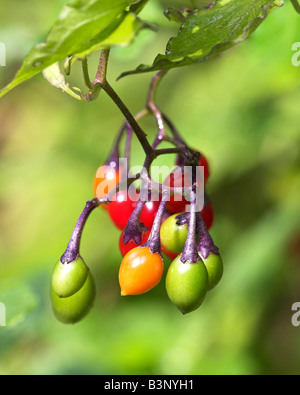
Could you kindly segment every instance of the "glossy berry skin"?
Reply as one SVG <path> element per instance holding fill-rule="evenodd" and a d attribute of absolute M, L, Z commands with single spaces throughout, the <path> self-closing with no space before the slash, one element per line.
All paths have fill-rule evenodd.
<path fill-rule="evenodd" d="M 205 205 L 205 206 L 201 212 L 202 217 L 205 223 L 208 230 L 210 230 L 213 225 L 214 221 L 214 212 L 212 204 L 208 201 L 207 201 Z"/>
<path fill-rule="evenodd" d="M 52 278 L 52 288 L 59 298 L 66 298 L 71 296 L 77 293 L 84 285 L 87 279 L 89 270 L 82 258 L 79 256 L 76 260 L 70 263 L 63 263 L 62 264 L 60 260 L 55 266 Z"/>
<path fill-rule="evenodd" d="M 164 182 L 165 185 L 172 187 L 180 188 L 185 187 L 192 187 L 192 176 L 186 168 L 178 167 L 168 176 Z M 167 202 L 166 207 L 167 211 L 171 214 L 181 213 L 182 212 L 186 212 L 187 208 L 190 204 L 185 197 L 180 194 L 176 193 L 171 196 L 169 201 Z M 202 179 L 197 178 L 198 186 L 198 193 L 200 194 L 204 184 Z"/>
<path fill-rule="evenodd" d="M 119 280 L 121 288 L 121 296 L 144 294 L 154 288 L 160 281 L 162 277 L 164 269 L 163 259 L 159 253 L 152 254 L 151 250 L 147 247 L 137 247 L 129 252 L 124 258 L 121 265 L 119 273 Z"/>
<path fill-rule="evenodd" d="M 162 224 L 161 231 L 161 243 L 164 249 L 172 253 L 177 254 L 181 254 L 183 250 L 187 238 L 188 232 L 188 225 L 177 225 L 177 216 L 180 214 L 175 214 L 170 217 Z"/>
<path fill-rule="evenodd" d="M 209 281 L 208 286 L 208 290 L 211 290 L 217 286 L 221 280 L 223 276 L 224 271 L 224 267 L 222 257 L 219 255 L 211 253 L 208 257 L 209 258 L 203 259 L 204 263 L 208 272 L 208 277 Z"/>
<path fill-rule="evenodd" d="M 127 225 L 128 221 L 134 210 L 135 204 L 130 198 L 127 191 L 120 191 L 115 195 L 114 199 L 108 206 L 108 211 L 111 219 L 117 228 L 124 230 Z"/>
<path fill-rule="evenodd" d="M 200 167 L 204 167 L 204 178 L 205 184 L 208 180 L 210 175 L 210 169 L 208 161 L 206 157 L 202 154 L 200 159 L 199 164 Z"/>
<path fill-rule="evenodd" d="M 127 225 L 130 218 L 138 202 L 132 201 L 127 191 L 121 191 L 116 194 L 114 200 L 109 204 L 108 209 L 109 214 L 111 219 L 117 228 L 124 230 Z M 153 202 L 147 202 L 144 207 L 141 214 L 140 218 L 140 222 L 150 229 L 151 229 L 155 219 L 156 214 L 158 210 L 160 203 L 158 200 Z"/>
<path fill-rule="evenodd" d="M 132 240 L 127 244 L 125 245 L 123 240 L 124 236 L 124 232 L 123 231 L 120 237 L 119 244 L 120 251 L 123 257 L 124 257 L 128 254 L 127 253 L 141 245 L 145 244 L 148 240 L 150 234 L 150 230 L 147 231 L 142 233 L 142 240 L 139 246 Z"/>
<path fill-rule="evenodd" d="M 68 298 L 59 298 L 52 288 L 51 293 L 54 314 L 59 321 L 66 324 L 74 324 L 78 322 L 86 316 L 89 312 L 93 305 L 96 294 L 96 290 L 94 281 L 92 275 L 89 273 L 86 281 L 83 287 L 74 295 Z"/>
<path fill-rule="evenodd" d="M 103 198 L 110 192 L 120 183 L 122 175 L 122 171 L 119 169 L 113 167 L 108 164 L 102 164 L 99 168 L 95 176 L 94 181 L 93 190 L 94 188 L 94 195 L 99 199 Z M 100 206 L 103 208 L 107 208 L 106 203 Z"/>
<path fill-rule="evenodd" d="M 141 213 L 140 220 L 140 222 L 150 229 L 152 228 L 156 215 L 160 205 L 160 200 L 158 199 L 154 201 L 152 201 L 146 202 L 146 203 Z"/>
<path fill-rule="evenodd" d="M 210 176 L 210 168 L 209 163 L 206 157 L 202 154 L 201 155 L 199 162 L 199 166 L 204 168 L 204 179 L 205 183 L 207 182 Z M 176 162 L 176 165 L 179 166 L 182 159 L 180 158 L 178 158 Z M 197 152 L 197 150 L 194 150 L 194 152 Z"/>
<path fill-rule="evenodd" d="M 207 270 L 204 264 L 201 260 L 197 263 L 182 263 L 180 256 L 174 260 L 168 271 L 166 279 L 166 287 L 168 295 L 173 304 L 184 314 L 187 314 L 199 308 L 204 301 L 208 288 L 208 275 Z"/>
<path fill-rule="evenodd" d="M 185 197 L 179 194 L 175 194 L 170 197 L 170 200 L 166 203 L 166 208 L 169 213 L 172 214 L 183 212 L 186 212 L 186 208 L 189 203 L 185 198 Z M 177 187 L 190 186 L 191 182 L 185 181 L 185 178 L 184 171 L 182 168 L 178 168 L 168 176 L 164 182 L 164 185 L 172 187 Z"/>

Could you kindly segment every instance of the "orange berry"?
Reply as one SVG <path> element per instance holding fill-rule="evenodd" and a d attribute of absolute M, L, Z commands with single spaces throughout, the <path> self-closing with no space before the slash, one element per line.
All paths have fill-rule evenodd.
<path fill-rule="evenodd" d="M 147 247 L 137 247 L 129 252 L 124 258 L 121 265 L 119 275 L 119 280 L 121 288 L 121 296 L 134 295 L 139 295 L 149 291 L 159 283 L 163 275 L 164 267 L 163 259 L 159 253 L 152 254 L 151 250 Z"/>
<path fill-rule="evenodd" d="M 122 177 L 122 173 L 120 169 L 116 169 L 106 164 L 100 166 L 95 176 L 94 181 L 94 195 L 99 199 L 103 198 L 115 188 L 117 187 L 120 182 Z M 107 205 L 104 204 L 100 206 L 107 209 Z"/>

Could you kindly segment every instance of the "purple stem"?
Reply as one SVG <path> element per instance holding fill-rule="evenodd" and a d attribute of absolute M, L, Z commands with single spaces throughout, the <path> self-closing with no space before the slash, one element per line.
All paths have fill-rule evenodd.
<path fill-rule="evenodd" d="M 127 123 L 126 122 L 127 134 L 126 142 L 125 153 L 125 157 L 128 161 L 128 166 L 130 162 L 131 147 L 133 132 L 133 131 L 129 124 Z"/>
<path fill-rule="evenodd" d="M 152 254 L 159 253 L 161 254 L 161 246 L 160 235 L 161 223 L 163 218 L 165 214 L 165 206 L 167 202 L 168 198 L 168 196 L 164 194 L 158 210 L 152 229 L 148 240 L 147 243 L 140 247 L 147 247 L 151 250 Z"/>
<path fill-rule="evenodd" d="M 189 225 L 189 229 L 187 238 L 182 255 L 181 256 L 181 261 L 184 263 L 188 262 L 191 263 L 197 263 L 200 259 L 199 255 L 198 254 L 196 243 L 196 228 L 197 230 L 196 224 L 197 220 L 196 205 L 196 194 L 194 190 L 193 190 L 191 194 L 191 208 Z"/>
<path fill-rule="evenodd" d="M 163 113 L 162 116 L 164 121 L 165 121 L 173 135 L 176 141 L 181 144 L 187 146 L 184 140 L 181 136 L 180 134 L 173 123 L 172 122 L 167 116 L 167 115 Z"/>
<path fill-rule="evenodd" d="M 218 247 L 216 247 L 212 238 L 209 233 L 205 223 L 200 213 L 198 213 L 197 218 L 197 231 L 199 235 L 199 241 L 197 247 L 198 252 L 201 256 L 203 259 L 207 259 L 211 253 L 218 255 L 220 254 L 219 251 Z"/>
<path fill-rule="evenodd" d="M 83 231 L 84 227 L 89 216 L 94 209 L 99 206 L 98 198 L 87 202 L 85 208 L 80 216 L 72 234 L 70 241 L 64 254 L 62 255 L 61 260 L 62 263 L 70 263 L 77 259 L 80 253 L 80 244 Z"/>

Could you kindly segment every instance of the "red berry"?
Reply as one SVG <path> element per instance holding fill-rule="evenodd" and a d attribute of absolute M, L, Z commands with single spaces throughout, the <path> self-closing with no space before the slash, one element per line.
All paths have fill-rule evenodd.
<path fill-rule="evenodd" d="M 180 188 L 185 187 L 192 187 L 192 177 L 189 171 L 185 168 L 179 167 L 173 171 L 167 178 L 164 182 L 165 185 L 172 187 L 176 187 Z M 191 204 L 185 199 L 185 197 L 180 194 L 174 194 L 167 203 L 166 206 L 167 211 L 171 214 L 181 213 L 187 211 L 186 207 Z M 198 184 L 199 189 L 204 182 L 197 178 Z"/>
<path fill-rule="evenodd" d="M 171 214 L 173 214 L 181 212 L 186 212 L 186 206 L 190 203 L 180 194 L 175 194 L 171 196 L 169 201 L 167 202 L 166 207 L 167 211 Z M 179 187 L 190 186 L 191 183 L 186 183 L 185 185 L 185 178 L 184 169 L 182 168 L 178 168 L 168 176 L 164 182 L 165 186 L 175 187 Z"/>
<path fill-rule="evenodd" d="M 214 212 L 212 204 L 208 201 L 207 201 L 205 206 L 201 212 L 201 214 L 208 230 L 212 227 L 214 220 Z"/>
<path fill-rule="evenodd" d="M 204 168 L 204 179 L 205 183 L 206 183 L 210 175 L 210 169 L 208 161 L 206 157 L 202 154 L 201 153 L 201 157 L 199 162 L 199 166 L 203 166 Z"/>
<path fill-rule="evenodd" d="M 127 191 L 119 191 L 116 195 L 113 201 L 109 204 L 108 209 L 109 214 L 113 222 L 119 230 L 124 230 L 127 225 L 130 218 L 132 214 L 138 203 L 138 202 L 131 200 L 130 196 Z M 152 201 L 146 203 L 141 213 L 140 222 L 150 229 L 151 229 L 155 219 L 160 203 L 159 201 Z"/>
<path fill-rule="evenodd" d="M 127 225 L 128 221 L 134 210 L 136 203 L 131 200 L 129 195 L 127 191 L 119 191 L 115 196 L 112 202 L 109 204 L 108 209 L 109 214 L 115 226 L 121 230 L 124 230 Z"/>
<path fill-rule="evenodd" d="M 205 183 L 206 183 L 210 175 L 210 167 L 207 159 L 201 152 L 201 156 L 199 161 L 199 165 L 200 167 L 204 167 L 204 179 Z M 177 166 L 180 166 L 182 163 L 182 158 L 180 157 L 178 157 L 176 163 Z M 197 151 L 198 150 L 194 150 L 195 154 Z"/>
<path fill-rule="evenodd" d="M 146 243 L 148 240 L 150 234 L 150 230 L 147 231 L 142 233 L 142 240 L 140 244 L 138 245 L 132 240 L 127 244 L 125 245 L 123 241 L 124 236 L 124 232 L 123 231 L 120 237 L 119 244 L 120 251 L 123 257 L 125 257 L 127 253 L 134 249 L 135 248 Z"/>
<path fill-rule="evenodd" d="M 155 201 L 151 201 L 146 203 L 141 213 L 140 220 L 140 222 L 150 229 L 152 228 L 156 215 L 160 205 L 160 201 L 155 199 Z"/>

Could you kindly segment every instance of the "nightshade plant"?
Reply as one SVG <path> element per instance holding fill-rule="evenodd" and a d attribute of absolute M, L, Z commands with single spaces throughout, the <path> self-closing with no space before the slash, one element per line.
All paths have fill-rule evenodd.
<path fill-rule="evenodd" d="M 119 242 L 122 259 L 119 276 L 122 295 L 138 295 L 149 291 L 159 283 L 164 271 L 164 257 L 169 257 L 172 261 L 167 273 L 166 286 L 169 298 L 182 313 L 189 313 L 197 309 L 203 302 L 207 293 L 219 283 L 223 274 L 223 260 L 209 233 L 214 219 L 213 207 L 204 191 L 204 187 L 210 175 L 209 164 L 202 152 L 189 146 L 170 119 L 155 105 L 155 95 L 160 82 L 169 70 L 205 61 L 242 42 L 255 31 L 273 10 L 284 5 L 284 0 L 183 0 L 178 9 L 170 2 L 170 7 L 164 13 L 169 20 L 178 23 L 178 35 L 169 39 L 165 54 L 159 54 L 150 65 L 140 65 L 135 70 L 123 71 L 119 78 L 132 74 L 156 72 L 151 82 L 145 107 L 135 117 L 130 111 L 107 80 L 110 51 L 116 46 L 129 46 L 142 29 L 155 29 L 152 25 L 142 20 L 138 16 L 150 0 L 73 0 L 66 5 L 49 34 L 45 43 L 37 45 L 31 50 L 13 81 L 0 92 L 1 97 L 17 86 L 41 72 L 50 83 L 75 99 L 88 103 L 97 99 L 102 90 L 108 95 L 123 114 L 125 118 L 109 157 L 99 169 L 94 181 L 95 197 L 87 203 L 76 225 L 66 250 L 55 267 L 52 280 L 51 292 L 54 311 L 57 318 L 64 323 L 76 323 L 88 313 L 93 304 L 96 292 L 92 274 L 80 254 L 81 236 L 88 217 L 98 207 L 105 209 L 115 225 L 122 231 Z M 177 154 L 176 167 L 163 183 L 154 182 L 151 169 L 156 158 L 170 154 Z M 146 156 L 141 172 L 133 174 L 129 171 L 131 144 L 134 134 L 138 140 Z M 87 94 L 78 88 L 70 88 L 65 77 L 70 76 L 74 62 L 81 62 L 84 82 L 87 87 Z M 139 125 L 139 121 L 146 116 L 154 116 L 158 130 L 154 142 L 150 143 L 145 132 Z M 90 79 L 88 57 L 95 52 L 100 52 L 99 66 L 94 81 Z M 123 136 L 126 140 L 125 161 L 120 161 L 120 146 Z M 290 0 L 296 11 L 300 14 L 300 6 L 297 0 Z M 164 141 L 170 144 L 169 148 L 159 148 Z M 136 181 L 142 184 L 137 188 Z"/>

